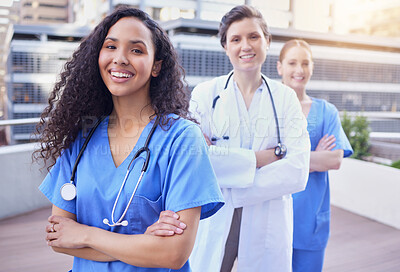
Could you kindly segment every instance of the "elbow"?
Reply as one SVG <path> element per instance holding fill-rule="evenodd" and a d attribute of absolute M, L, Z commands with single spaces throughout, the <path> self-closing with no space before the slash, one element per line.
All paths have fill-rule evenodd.
<path fill-rule="evenodd" d="M 169 259 L 168 264 L 168 268 L 175 270 L 179 270 L 180 269 L 184 266 L 187 261 L 189 257 L 187 253 L 186 255 L 185 253 L 178 250 L 171 250 L 170 255 L 168 258 Z"/>
<path fill-rule="evenodd" d="M 343 158 L 342 156 L 338 157 L 337 157 L 333 164 L 332 169 L 334 170 L 338 170 L 340 169 Z"/>
<path fill-rule="evenodd" d="M 64 253 L 64 249 L 60 247 L 58 247 L 52 246 L 52 250 L 57 253 Z"/>

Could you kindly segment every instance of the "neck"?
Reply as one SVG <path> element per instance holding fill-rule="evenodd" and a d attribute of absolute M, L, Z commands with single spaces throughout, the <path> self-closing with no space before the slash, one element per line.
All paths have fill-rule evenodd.
<path fill-rule="evenodd" d="M 142 99 L 139 97 L 135 97 L 135 99 L 128 99 L 121 97 L 117 97 L 113 96 L 113 104 L 114 108 L 110 116 L 113 120 L 112 125 L 124 130 L 127 131 L 133 128 L 137 129 L 136 128 L 144 126 L 150 121 L 150 117 L 155 113 L 151 105 L 149 97 L 143 97 Z"/>
<path fill-rule="evenodd" d="M 300 90 L 295 90 L 297 96 L 299 101 L 301 102 L 305 102 L 309 100 L 309 98 L 307 94 L 306 95 L 306 90 L 304 89 Z"/>
<path fill-rule="evenodd" d="M 254 72 L 254 71 L 246 73 L 244 72 L 239 72 L 235 71 L 233 76 L 234 80 L 237 84 L 239 89 L 243 95 L 254 93 L 261 84 L 262 83 L 261 72 L 259 71 L 255 73 Z"/>

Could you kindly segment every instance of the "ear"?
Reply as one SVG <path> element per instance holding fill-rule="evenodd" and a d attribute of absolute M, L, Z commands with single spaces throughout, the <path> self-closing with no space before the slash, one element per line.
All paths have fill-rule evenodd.
<path fill-rule="evenodd" d="M 277 70 L 279 75 L 282 76 L 282 65 L 280 61 L 277 61 Z"/>
<path fill-rule="evenodd" d="M 162 60 L 158 60 L 160 61 L 155 61 L 153 66 L 151 74 L 153 77 L 157 77 L 159 74 L 161 70 L 162 64 Z"/>
<path fill-rule="evenodd" d="M 224 50 L 226 55 L 229 56 L 228 53 L 227 49 L 227 45 L 225 44 L 223 47 Z"/>

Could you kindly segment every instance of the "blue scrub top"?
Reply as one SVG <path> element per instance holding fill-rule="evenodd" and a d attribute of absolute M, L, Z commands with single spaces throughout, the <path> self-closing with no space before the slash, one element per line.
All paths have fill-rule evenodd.
<path fill-rule="evenodd" d="M 294 230 L 293 247 L 297 249 L 312 250 L 321 250 L 325 248 L 329 239 L 330 229 L 330 196 L 328 171 L 324 172 L 314 172 L 310 173 L 306 188 L 304 191 L 293 194 Z M 307 119 L 308 125 L 307 129 L 309 133 L 311 145 L 311 151 L 314 151 L 322 137 L 327 134 L 336 136 L 336 145 L 333 150 L 340 149 L 344 149 L 344 158 L 352 155 L 353 151 L 341 125 L 339 114 L 335 106 L 327 101 L 320 99 L 312 98 L 312 104 Z"/>
<path fill-rule="evenodd" d="M 167 129 L 157 126 L 148 146 L 151 154 L 148 168 L 140 184 L 124 219 L 128 220 L 128 226 L 109 227 L 102 222 L 105 217 L 111 222 L 111 212 L 119 190 L 127 171 L 128 166 L 136 151 L 143 146 L 154 122 L 154 119 L 145 127 L 131 153 L 120 166 L 116 167 L 112 158 L 108 138 L 107 130 L 109 118 L 107 117 L 98 127 L 90 140 L 77 168 L 75 183 L 77 190 L 77 195 L 74 200 L 66 201 L 61 198 L 60 191 L 61 186 L 69 181 L 74 163 L 85 139 L 81 133 L 69 149 L 65 150 L 51 170 L 39 188 L 48 199 L 56 206 L 69 212 L 76 214 L 78 222 L 84 224 L 123 234 L 143 234 L 149 226 L 158 220 L 160 212 L 166 210 L 178 211 L 201 206 L 201 219 L 207 218 L 217 212 L 223 205 L 223 199 L 207 153 L 207 147 L 200 129 L 196 124 L 181 118 L 172 123 L 171 127 Z M 111 262 L 97 262 L 74 257 L 73 271 L 119 271 L 176 271 L 168 269 L 140 268 L 119 261 Z M 114 216 L 115 222 L 121 216 L 130 198 L 139 177 L 146 152 L 133 162 L 133 168 L 122 191 Z M 191 271 L 188 262 L 178 271 Z M 176 118 L 175 114 L 168 116 Z"/>

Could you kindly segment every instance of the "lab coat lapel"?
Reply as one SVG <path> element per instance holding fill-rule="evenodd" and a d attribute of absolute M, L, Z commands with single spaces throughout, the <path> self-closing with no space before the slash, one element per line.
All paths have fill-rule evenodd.
<path fill-rule="evenodd" d="M 254 137 L 253 141 L 252 150 L 256 151 L 265 149 L 270 148 L 272 143 L 276 142 L 275 137 L 276 132 L 275 125 L 274 113 L 272 107 L 271 99 L 267 87 L 263 81 L 263 88 L 259 105 L 258 114 L 254 124 Z"/>
<path fill-rule="evenodd" d="M 233 79 L 230 79 L 227 88 L 224 90 L 220 91 L 220 97 L 216 103 L 215 108 L 213 115 L 213 133 L 216 137 L 221 138 L 224 136 L 229 136 L 229 141 L 217 141 L 227 143 L 229 147 L 240 147 L 240 121 L 236 98 L 234 90 Z"/>

